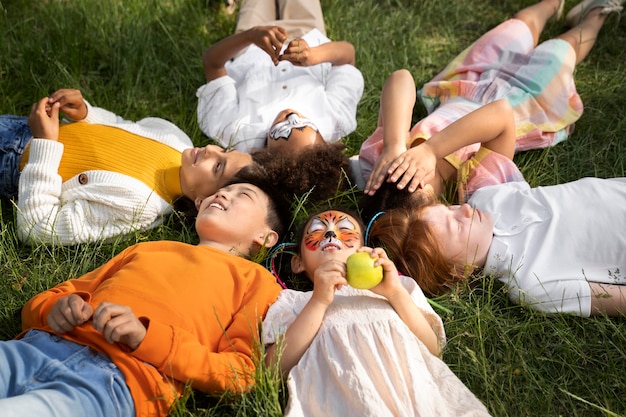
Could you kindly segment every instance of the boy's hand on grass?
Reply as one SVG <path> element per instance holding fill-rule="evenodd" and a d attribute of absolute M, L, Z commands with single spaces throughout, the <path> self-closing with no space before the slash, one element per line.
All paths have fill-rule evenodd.
<path fill-rule="evenodd" d="M 95 310 L 93 316 L 93 327 L 102 334 L 109 343 L 119 342 L 128 346 L 133 350 L 137 348 L 143 340 L 147 332 L 146 328 L 140 320 L 135 316 L 130 307 L 107 302 L 103 302 Z"/>
<path fill-rule="evenodd" d="M 76 327 L 84 323 L 90 319 L 93 313 L 93 309 L 90 304 L 86 302 L 79 295 L 74 294 L 58 299 L 46 319 L 47 323 L 54 332 L 58 334 L 63 334 L 72 330 Z"/>

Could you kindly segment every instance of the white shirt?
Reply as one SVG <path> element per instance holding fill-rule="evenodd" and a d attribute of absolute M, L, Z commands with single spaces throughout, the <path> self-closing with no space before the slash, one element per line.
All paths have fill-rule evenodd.
<path fill-rule="evenodd" d="M 265 146 L 267 133 L 279 111 L 289 108 L 295 110 L 315 123 L 324 139 L 333 143 L 356 129 L 356 108 L 362 94 L 364 81 L 361 72 L 352 65 L 333 66 L 329 62 L 307 67 L 299 67 L 282 60 L 276 67 L 266 52 L 251 44 L 244 53 L 225 65 L 228 75 L 211 81 L 197 89 L 199 126 L 206 135 L 220 142 L 222 146 L 248 152 Z M 331 41 L 315 28 L 303 37 L 312 48 Z"/>
<path fill-rule="evenodd" d="M 509 295 L 512 301 L 546 312 L 567 312 L 585 316 L 590 316 L 592 294 L 588 282 L 626 285 L 626 178 L 607 179 L 585 178 L 580 180 L 554 186 L 531 188 L 526 182 L 516 182 L 486 187 L 476 191 L 470 200 L 470 204 L 493 215 L 495 220 L 494 235 L 484 270 L 488 274 L 494 274 L 509 287 Z"/>

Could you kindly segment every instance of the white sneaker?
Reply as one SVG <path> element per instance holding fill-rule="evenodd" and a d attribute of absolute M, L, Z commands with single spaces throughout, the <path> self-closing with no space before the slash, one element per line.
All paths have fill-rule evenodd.
<path fill-rule="evenodd" d="M 623 9 L 622 5 L 626 0 L 584 0 L 569 11 L 566 16 L 566 22 L 568 26 L 573 27 L 579 24 L 584 18 L 588 12 L 595 8 L 602 8 L 600 13 L 605 15 L 616 12 L 620 13 Z"/>

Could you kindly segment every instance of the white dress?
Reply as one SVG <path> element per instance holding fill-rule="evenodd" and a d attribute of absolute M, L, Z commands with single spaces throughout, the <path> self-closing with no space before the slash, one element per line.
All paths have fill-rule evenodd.
<path fill-rule="evenodd" d="M 442 360 L 431 354 L 423 343 L 411 332 L 385 298 L 366 290 L 358 290 L 346 286 L 336 292 L 333 303 L 329 307 L 318 333 L 301 359 L 288 375 L 289 401 L 285 416 L 403 416 L 489 416 L 487 410 Z M 312 293 L 284 289 L 278 299 L 271 307 L 263 323 L 263 342 L 268 345 L 279 339 L 310 299 Z M 446 342 L 441 318 L 431 308 L 421 290 L 411 278 L 401 277 L 402 282 L 437 333 L 441 345 Z"/>

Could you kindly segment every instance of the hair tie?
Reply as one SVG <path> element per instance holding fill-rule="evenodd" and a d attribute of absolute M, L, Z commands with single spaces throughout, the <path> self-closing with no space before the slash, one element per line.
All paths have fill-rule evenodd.
<path fill-rule="evenodd" d="M 369 238 L 369 233 L 372 226 L 376 219 L 383 214 L 385 214 L 385 212 L 384 211 L 380 211 L 374 215 L 369 222 L 366 229 L 364 242 L 367 246 Z"/>
<path fill-rule="evenodd" d="M 281 280 L 275 267 L 275 259 L 278 254 L 288 247 L 296 247 L 296 244 L 291 242 L 285 242 L 278 245 L 271 249 L 268 256 L 265 261 L 265 266 L 275 277 L 280 286 L 284 289 L 288 288 L 285 283 Z"/>

